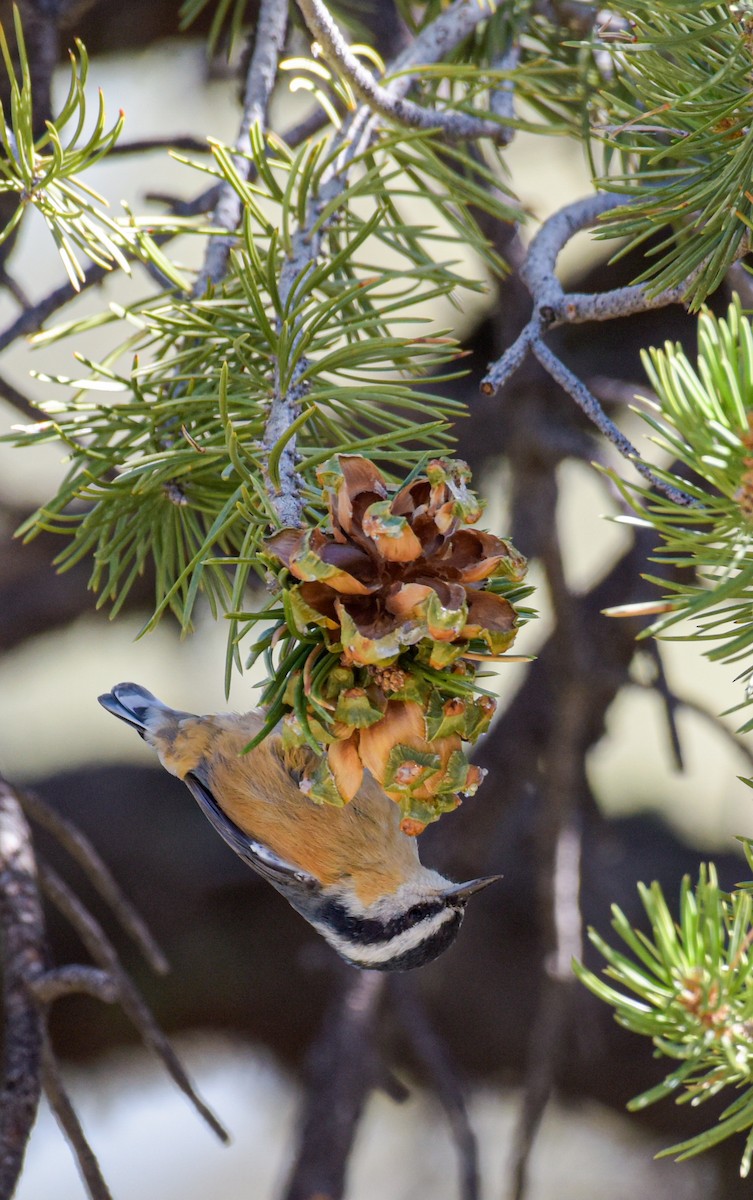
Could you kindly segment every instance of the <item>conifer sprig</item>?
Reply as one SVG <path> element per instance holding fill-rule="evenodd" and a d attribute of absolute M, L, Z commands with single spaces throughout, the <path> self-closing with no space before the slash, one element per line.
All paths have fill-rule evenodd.
<path fill-rule="evenodd" d="M 8 113 L 0 106 L 0 193 L 17 194 L 17 208 L 0 234 L 0 245 L 13 234 L 29 206 L 36 208 L 43 217 L 56 244 L 70 282 L 77 291 L 84 276 L 78 253 L 83 253 L 100 266 L 130 271 L 127 255 L 132 238 L 127 226 L 105 213 L 106 202 L 80 175 L 111 151 L 122 130 L 125 115 L 121 112 L 112 128 L 107 129 L 103 95 L 99 93 L 97 118 L 89 136 L 81 139 L 88 109 L 85 90 L 88 73 L 88 58 L 82 43 L 76 42 L 77 53 L 70 52 L 70 79 L 68 93 L 57 116 L 46 122 L 46 131 L 39 137 L 34 133 L 30 70 L 19 12 L 13 9 L 19 64 L 17 76 L 5 31 L 0 23 L 0 49 L 10 85 L 10 101 Z"/>
<path fill-rule="evenodd" d="M 326 135 L 293 153 L 278 137 L 263 138 L 257 129 L 251 138 L 255 183 L 240 177 L 229 148 L 214 144 L 214 172 L 244 196 L 243 239 L 216 294 L 193 301 L 169 294 L 102 315 L 102 321 L 127 321 L 132 334 L 105 363 L 85 362 L 91 377 L 57 382 L 79 390 L 68 404 L 52 403 L 50 419 L 22 432 L 20 443 L 62 438 L 71 453 L 71 471 L 60 493 L 26 524 L 28 537 L 46 527 L 71 538 L 57 561 L 62 568 L 93 555 L 92 585 L 117 611 L 149 559 L 158 567 L 155 611 L 148 628 L 168 609 L 188 628 L 198 596 L 205 591 L 216 614 L 239 611 L 245 584 L 260 569 L 256 556 L 266 527 L 278 521 L 268 490 L 287 439 L 296 435 L 301 499 L 308 516 L 324 513 L 315 469 L 333 453 L 365 451 L 392 476 L 396 457 L 403 469 L 449 447 L 448 421 L 460 413 L 460 406 L 437 393 L 443 377 L 454 374 L 458 347 L 441 329 L 426 328 L 426 302 L 466 286 L 451 261 L 453 239 L 460 236 L 498 267 L 471 214 L 474 185 L 460 186 L 450 203 L 437 187 L 436 206 L 451 217 L 457 233 L 444 228 L 445 260 L 436 253 L 434 229 L 405 221 L 402 198 L 417 194 L 404 163 L 428 164 L 434 177 L 451 171 L 425 132 L 386 133 L 353 157 L 347 179 L 327 211 L 319 258 L 305 264 L 284 298 L 279 283 L 335 148 Z M 264 433 L 275 391 L 296 383 L 304 397 L 295 429 L 287 430 L 277 445 L 265 445 Z M 66 338 L 93 322 L 67 325 Z M 431 390 L 420 382 L 431 371 Z M 498 200 L 500 216 L 510 211 Z"/>
<path fill-rule="evenodd" d="M 667 344 L 644 355 L 644 365 L 659 402 L 644 401 L 639 411 L 653 431 L 653 440 L 671 463 L 684 465 L 682 476 L 675 465 L 653 468 L 662 480 L 688 492 L 697 503 L 692 509 L 675 503 L 671 498 L 614 477 L 645 526 L 655 529 L 660 540 L 653 562 L 674 568 L 673 578 L 646 576 L 649 581 L 662 587 L 665 611 L 646 633 L 684 638 L 711 645 L 706 652 L 709 659 L 737 664 L 741 668 L 739 678 L 746 686 L 753 677 L 753 330 L 736 297 L 724 319 L 704 311 L 698 322 L 699 355 L 694 366 L 679 345 Z M 675 632 L 679 622 L 693 622 L 686 633 Z M 753 729 L 752 720 L 742 730 Z"/>
<path fill-rule="evenodd" d="M 635 0 L 610 6 L 624 22 L 622 34 L 611 34 L 602 49 L 613 58 L 613 78 L 593 100 L 594 132 L 604 140 L 607 170 L 599 185 L 625 195 L 626 205 L 605 218 L 604 237 L 628 239 L 622 254 L 656 236 L 660 239 L 647 253 L 647 266 L 635 282 L 646 282 L 651 293 L 686 282 L 686 299 L 694 309 L 720 284 L 729 266 L 748 250 L 753 222 L 753 127 L 750 121 L 750 93 L 753 76 L 753 10 L 747 2 L 727 5 L 700 0 L 685 4 L 662 0 L 650 4 Z"/>
<path fill-rule="evenodd" d="M 577 962 L 573 966 L 579 978 L 594 994 L 614 1008 L 617 1023 L 652 1040 L 657 1053 L 678 1063 L 661 1083 L 633 1099 L 629 1108 L 635 1112 L 668 1097 L 697 1107 L 728 1088 L 738 1092 L 712 1127 L 661 1152 L 686 1160 L 735 1135 L 747 1135 L 742 1150 L 741 1174 L 748 1175 L 753 1151 L 753 958 L 751 951 L 753 907 L 750 884 L 729 894 L 721 890 L 713 866 L 703 867 L 695 887 L 686 876 L 682 883 L 678 918 L 674 919 L 658 883 L 638 887 L 650 928 L 648 933 L 634 929 L 620 908 L 614 904 L 612 927 L 627 950 L 612 947 L 594 930 L 589 931 L 590 939 L 607 964 L 599 976 Z M 744 843 L 749 864 L 753 866 L 750 843 Z"/>

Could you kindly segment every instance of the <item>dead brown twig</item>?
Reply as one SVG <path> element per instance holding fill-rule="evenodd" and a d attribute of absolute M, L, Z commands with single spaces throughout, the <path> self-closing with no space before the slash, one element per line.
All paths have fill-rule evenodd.
<path fill-rule="evenodd" d="M 4 1038 L 3 1086 L 0 1095 L 0 1200 L 10 1200 L 17 1185 L 42 1091 L 71 1146 L 92 1200 L 109 1200 L 110 1193 L 63 1084 L 58 1061 L 47 1030 L 50 1007 L 61 995 L 84 994 L 122 1006 L 145 1042 L 159 1055 L 171 1076 L 222 1141 L 228 1136 L 220 1122 L 200 1098 L 171 1046 L 120 961 L 106 933 L 63 879 L 38 859 L 27 814 L 44 826 L 75 860 L 156 969 L 165 970 L 167 963 L 149 932 L 89 842 L 70 821 L 57 814 L 37 796 L 25 794 L 0 775 L 0 929 L 3 944 Z M 55 967 L 49 963 L 42 891 L 78 933 L 95 966 L 72 964 Z"/>

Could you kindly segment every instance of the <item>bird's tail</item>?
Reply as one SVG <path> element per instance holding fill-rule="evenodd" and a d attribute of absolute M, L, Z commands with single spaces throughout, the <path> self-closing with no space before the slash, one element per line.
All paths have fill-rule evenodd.
<path fill-rule="evenodd" d="M 98 697 L 99 703 L 108 711 L 136 729 L 142 736 L 165 724 L 165 719 L 178 720 L 191 714 L 176 711 L 156 697 L 144 687 L 130 682 L 124 682 L 115 685 L 110 692 Z"/>

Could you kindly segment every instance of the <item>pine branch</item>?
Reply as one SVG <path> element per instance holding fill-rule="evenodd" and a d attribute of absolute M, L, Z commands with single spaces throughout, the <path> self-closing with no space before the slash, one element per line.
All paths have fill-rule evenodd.
<path fill-rule="evenodd" d="M 347 187 L 348 171 L 354 159 L 367 145 L 372 132 L 365 119 L 363 110 L 352 117 L 335 140 L 336 153 L 332 155 L 330 167 L 323 173 L 317 193 L 308 201 L 305 217 L 292 239 L 290 252 L 285 258 L 279 278 L 280 311 L 284 312 L 290 303 L 293 292 L 319 259 L 323 239 L 329 223 L 335 219 L 337 201 Z M 300 525 L 302 516 L 301 482 L 296 470 L 296 437 L 288 434 L 300 414 L 302 402 L 308 393 L 308 386 L 300 380 L 310 363 L 302 357 L 295 366 L 290 384 L 287 388 L 282 385 L 279 360 L 276 356 L 273 395 L 262 439 L 263 452 L 262 467 L 272 506 L 281 525 L 295 527 Z M 277 466 L 277 483 L 270 476 L 270 460 L 284 438 L 284 445 Z M 281 327 L 281 319 L 278 315 L 277 332 Z"/>
<path fill-rule="evenodd" d="M 612 948 L 594 929 L 589 931 L 590 939 L 607 964 L 601 976 L 575 962 L 576 975 L 599 998 L 613 1007 L 619 1024 L 652 1040 L 657 1052 L 674 1064 L 662 1082 L 631 1101 L 630 1110 L 640 1111 L 666 1097 L 697 1106 L 729 1089 L 735 1094 L 713 1126 L 662 1152 L 682 1160 L 694 1156 L 735 1135 L 746 1134 L 740 1171 L 747 1176 L 753 1155 L 753 1064 L 750 1033 L 750 1009 L 753 884 L 743 885 L 729 895 L 720 890 L 713 866 L 703 867 L 695 887 L 686 876 L 682 882 L 678 919 L 673 919 L 659 883 L 637 885 L 650 927 L 648 934 L 633 928 L 623 912 L 614 904 L 612 926 L 625 949 Z M 744 842 L 749 865 L 753 865 L 751 844 Z"/>
<path fill-rule="evenodd" d="M 247 70 L 242 118 L 235 144 L 236 154 L 233 159 L 233 167 L 242 180 L 248 179 L 252 161 L 248 154 L 250 129 L 256 124 L 263 130 L 266 125 L 268 106 L 276 80 L 278 58 L 284 44 L 288 14 L 287 0 L 261 0 L 254 37 L 254 46 Z M 235 232 L 241 222 L 243 207 L 241 196 L 226 180 L 221 186 L 212 217 L 212 225 L 227 232 L 227 236 L 209 238 L 205 260 L 194 287 L 194 296 L 202 297 L 210 284 L 215 287 L 225 275 L 230 252 L 236 241 Z"/>
<path fill-rule="evenodd" d="M 26 306 L 16 319 L 0 333 L 0 353 L 19 339 L 39 332 L 47 320 L 79 295 L 102 282 L 108 273 L 105 267 L 94 264 L 87 268 L 77 290 L 74 290 L 68 282 L 53 290 L 35 304 Z M 205 190 L 189 201 L 179 200 L 156 193 L 147 193 L 146 198 L 169 203 L 176 216 L 192 216 L 213 210 L 218 202 L 222 184 L 217 184 Z M 327 114 L 317 110 L 282 135 L 287 144 L 296 147 L 320 130 L 327 122 Z M 27 419 L 39 420 L 38 408 L 9 384 L 4 384 L 3 396 Z M 155 239 L 161 245 L 169 240 L 169 234 Z M 109 153 L 115 153 L 120 148 L 116 145 Z M 128 146 L 121 150 L 128 153 Z"/>
<path fill-rule="evenodd" d="M 489 0 L 485 3 L 469 2 L 465 0 L 455 0 L 448 8 L 422 29 L 412 42 L 393 60 L 386 72 L 388 77 L 401 73 L 400 77 L 390 79 L 388 90 L 392 100 L 404 97 L 411 87 L 413 80 L 412 69 L 436 63 L 447 57 L 499 8 L 498 0 Z"/>
<path fill-rule="evenodd" d="M 411 306 L 470 284 L 437 256 L 432 230 L 408 223 L 399 208 L 403 195 L 425 194 L 443 219 L 442 241 L 462 240 L 474 248 L 494 271 L 504 269 L 474 220 L 473 208 L 508 217 L 498 180 L 483 162 L 420 131 L 383 131 L 367 105 L 358 107 L 332 135 L 295 150 L 278 139 L 263 139 L 258 121 L 246 129 L 253 102 L 262 111 L 274 64 L 267 54 L 267 84 L 252 83 L 253 65 L 248 74 L 245 125 L 249 154 L 214 144 L 215 165 L 205 167 L 232 202 L 244 219 L 237 262 L 229 263 L 217 293 L 192 303 L 179 294 L 130 306 L 129 322 L 145 331 L 125 344 L 129 360 L 144 342 L 149 351 L 130 373 L 89 362 L 95 388 L 131 393 L 129 405 L 87 404 L 86 425 L 94 434 L 84 445 L 76 429 L 84 410 L 74 398 L 69 410 L 20 434 L 21 442 L 61 438 L 72 450 L 70 475 L 56 498 L 24 526 L 30 537 L 43 525 L 74 536 L 57 563 L 63 568 L 96 548 L 91 585 L 119 607 L 148 557 L 158 560 L 156 621 L 169 606 L 187 628 L 198 593 L 204 590 L 216 612 L 238 612 L 267 524 L 294 525 L 323 506 L 316 471 L 330 453 L 377 452 L 384 457 L 396 454 L 405 473 L 425 449 L 441 455 L 447 443 L 445 418 L 459 406 L 402 382 L 458 356 L 448 339 L 401 336 Z M 453 49 L 489 15 L 476 6 L 454 5 L 424 29 L 398 61 L 402 73 L 387 86 L 398 96 L 410 83 L 413 53 L 417 70 Z M 170 216 L 162 224 L 133 222 L 143 260 L 172 279 L 159 244 L 188 227 Z M 373 246 L 382 242 L 396 267 L 373 262 Z M 278 211 L 274 222 L 256 200 L 261 192 Z M 192 395 L 190 419 L 177 421 L 188 388 Z M 354 201 L 367 195 L 373 211 L 366 221 Z M 238 664 L 236 627 L 231 625 L 230 661 Z M 203 351 L 211 338 L 214 362 L 224 363 L 219 376 Z M 260 32 L 256 50 L 271 50 Z M 69 337 L 79 326 L 72 321 L 62 334 Z M 236 567 L 230 582 L 225 566 Z"/>
<path fill-rule="evenodd" d="M 117 140 L 123 127 L 124 114 L 106 131 L 104 101 L 101 93 L 94 128 L 86 139 L 80 138 L 87 114 L 85 87 L 88 74 L 88 59 L 84 47 L 77 42 L 78 57 L 71 52 L 69 91 L 56 116 L 42 122 L 32 88 L 32 77 L 19 10 L 13 10 L 19 75 L 4 29 L 0 24 L 0 51 L 8 78 L 9 96 L 8 110 L 0 124 L 0 142 L 5 153 L 0 159 L 0 193 L 16 201 L 16 209 L 0 233 L 0 244 L 13 237 L 29 203 L 39 210 L 56 244 L 73 289 L 77 289 L 85 276 L 76 252 L 81 250 L 96 263 L 108 269 L 115 265 L 128 272 L 130 268 L 125 254 L 131 240 L 127 226 L 116 221 L 105 212 L 106 202 L 79 175 L 105 156 Z M 54 22 L 45 22 L 35 29 L 48 44 L 41 51 L 43 59 L 50 52 L 50 39 L 57 40 Z M 50 102 L 43 71 L 43 103 Z"/>
<path fill-rule="evenodd" d="M 70 283 L 63 284 L 49 293 L 45 297 L 30 308 L 25 310 L 0 333 L 0 353 L 17 340 L 38 332 L 47 319 L 83 292 L 102 282 L 108 272 L 106 267 L 94 264 L 87 268 L 77 290 L 73 289 Z"/>
<path fill-rule="evenodd" d="M 748 4 L 678 4 L 673 0 L 630 0 L 626 5 L 618 2 L 612 10 L 624 24 L 621 33 L 602 44 L 602 53 L 611 57 L 613 76 L 594 97 L 595 132 L 603 137 L 604 168 L 598 185 L 622 199 L 603 226 L 603 237 L 629 239 L 625 252 L 657 236 L 639 280 L 650 294 L 679 286 L 685 303 L 694 311 L 720 285 L 730 265 L 748 252 L 753 224 L 753 195 L 750 186 L 753 139 L 749 118 L 752 49 L 750 12 Z M 621 159 L 622 169 L 615 169 L 614 159 Z"/>
<path fill-rule="evenodd" d="M 546 221 L 531 243 L 521 273 L 533 300 L 533 315 L 516 340 L 490 368 L 481 383 L 481 391 L 486 395 L 495 395 L 531 352 L 544 368 L 576 402 L 599 429 L 651 484 L 677 504 L 693 507 L 697 501 L 650 468 L 630 441 L 606 414 L 597 399 L 551 349 L 544 340 L 548 330 L 562 324 L 609 319 L 682 302 L 685 286 L 672 287 L 651 296 L 641 284 L 595 294 L 566 294 L 556 276 L 556 261 L 560 252 L 575 233 L 594 225 L 600 216 L 616 207 L 619 201 L 615 196 L 597 194 L 567 206 Z"/>
<path fill-rule="evenodd" d="M 210 147 L 207 141 L 188 135 L 174 135 L 139 139 L 116 143 L 108 153 L 113 157 L 118 157 L 149 153 L 153 151 L 181 151 L 201 154 L 210 152 Z"/>
<path fill-rule="evenodd" d="M 425 108 L 399 95 L 394 94 L 390 88 L 379 85 L 371 74 L 351 51 L 326 6 L 321 0 L 297 0 L 298 6 L 312 35 L 321 46 L 323 56 L 330 66 L 339 71 L 352 87 L 354 92 L 372 111 L 410 128 L 440 130 L 447 137 L 455 141 L 486 138 L 504 145 L 510 140 L 510 131 L 502 119 L 494 120 L 457 112 Z"/>
<path fill-rule="evenodd" d="M 279 282 L 281 308 L 287 307 L 294 286 L 319 258 L 323 236 L 336 211 L 335 202 L 345 189 L 352 164 L 361 158 L 376 133 L 376 123 L 368 105 L 362 105 L 344 125 L 335 141 L 336 154 L 332 154 L 331 165 L 323 174 L 317 195 L 308 204 L 305 218 L 293 239 L 291 251 L 284 264 Z M 279 460 L 279 486 L 269 479 L 269 458 L 299 416 L 307 390 L 298 380 L 308 364 L 302 359 L 297 369 L 297 377 L 286 392 L 281 391 L 278 365 L 275 376 L 275 390 L 263 438 L 265 455 L 264 472 L 273 506 L 281 525 L 296 526 L 300 524 L 303 506 L 300 496 L 300 482 L 296 474 L 296 437 L 289 435 Z M 389 103 L 400 103 L 411 83 L 410 67 L 414 65 L 426 65 L 447 54 L 489 15 L 481 6 L 468 5 L 462 0 L 456 0 L 455 4 L 426 28 L 398 58 L 388 72 L 399 70 L 402 74 L 380 91 Z M 324 13 L 325 24 L 342 40 L 326 9 L 309 7 L 310 0 L 299 0 L 305 19 L 319 20 Z"/>
<path fill-rule="evenodd" d="M 657 400 L 637 409 L 653 433 L 653 440 L 675 465 L 659 471 L 665 485 L 659 495 L 610 473 L 641 523 L 657 532 L 658 542 L 653 562 L 690 569 L 671 582 L 648 574 L 645 578 L 663 589 L 662 600 L 642 606 L 655 619 L 649 632 L 660 637 L 681 637 L 714 645 L 706 653 L 710 659 L 744 665 L 736 680 L 743 686 L 742 701 L 729 711 L 743 710 L 753 699 L 748 685 L 753 678 L 753 552 L 751 537 L 753 442 L 753 406 L 750 399 L 753 382 L 753 328 L 736 296 L 723 319 L 706 312 L 698 320 L 699 355 L 694 366 L 679 347 L 669 344 L 643 354 L 644 366 Z M 670 494 L 681 486 L 695 501 L 690 511 Z M 690 619 L 692 631 L 677 633 L 675 626 Z M 753 730 L 753 721 L 747 720 L 741 731 Z M 624 615 L 619 606 L 611 615 Z"/>

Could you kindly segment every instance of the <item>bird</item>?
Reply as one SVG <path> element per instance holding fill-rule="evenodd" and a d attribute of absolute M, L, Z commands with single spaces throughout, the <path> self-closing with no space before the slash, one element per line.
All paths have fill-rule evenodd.
<path fill-rule="evenodd" d="M 364 970 L 405 971 L 431 962 L 455 941 L 470 897 L 502 877 L 488 876 L 457 884 L 421 864 L 415 839 L 400 830 L 400 810 L 368 772 L 356 797 L 343 807 L 316 803 L 298 786 L 309 751 L 284 749 L 279 733 L 273 732 L 246 754 L 243 750 L 264 726 L 264 712 L 199 715 L 173 709 L 140 685 L 124 681 L 97 699 L 106 710 L 134 728 L 157 753 L 164 768 L 184 782 L 213 827 L 242 860 L 269 882 L 348 964 Z"/>

